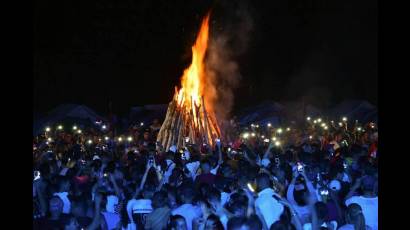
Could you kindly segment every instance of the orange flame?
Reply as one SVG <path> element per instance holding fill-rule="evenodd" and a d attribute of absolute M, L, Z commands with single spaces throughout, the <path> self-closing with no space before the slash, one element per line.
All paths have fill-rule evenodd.
<path fill-rule="evenodd" d="M 181 79 L 181 84 L 182 86 L 178 94 L 178 104 L 185 106 L 191 110 L 193 102 L 198 107 L 201 103 L 201 96 L 203 96 L 203 90 L 205 82 L 205 71 L 204 60 L 207 48 L 208 43 L 209 25 L 209 14 L 207 14 L 203 21 L 195 43 L 192 49 L 192 62 L 188 68 L 184 70 L 183 75 Z"/>
<path fill-rule="evenodd" d="M 210 143 L 213 143 L 212 137 L 219 136 L 220 131 L 213 112 L 214 111 L 211 103 L 207 104 L 206 107 L 207 112 L 205 112 L 205 105 L 203 105 L 204 95 L 204 90 L 206 82 L 205 57 L 208 45 L 209 27 L 209 22 L 210 14 L 208 13 L 203 20 L 198 34 L 195 43 L 192 47 L 192 61 L 189 67 L 185 69 L 181 78 L 181 88 L 176 93 L 176 100 L 179 107 L 183 107 L 185 111 L 189 112 L 188 117 L 192 117 L 193 127 L 200 132 L 204 132 Z"/>

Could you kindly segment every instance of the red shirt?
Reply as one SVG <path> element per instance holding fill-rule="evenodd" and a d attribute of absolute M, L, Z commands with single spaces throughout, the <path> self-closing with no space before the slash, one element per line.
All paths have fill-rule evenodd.
<path fill-rule="evenodd" d="M 200 183 L 205 183 L 211 185 L 215 184 L 216 176 L 210 173 L 206 173 L 208 174 L 201 174 L 196 177 L 197 182 Z"/>

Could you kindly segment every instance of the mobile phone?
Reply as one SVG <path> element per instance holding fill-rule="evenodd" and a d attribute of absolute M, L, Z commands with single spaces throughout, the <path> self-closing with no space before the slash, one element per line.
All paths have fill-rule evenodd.
<path fill-rule="evenodd" d="M 326 188 L 322 188 L 320 191 L 320 195 L 325 196 L 329 195 L 329 190 Z"/>
<path fill-rule="evenodd" d="M 38 170 L 34 171 L 34 180 L 32 181 L 35 181 L 41 178 L 40 173 L 40 171 L 36 171 Z"/>
<path fill-rule="evenodd" d="M 299 161 L 297 164 L 297 168 L 298 172 L 303 172 L 304 167 L 303 166 Z"/>
<path fill-rule="evenodd" d="M 255 191 L 255 189 L 253 187 L 251 183 L 247 183 L 247 186 L 250 191 L 254 193 Z"/>

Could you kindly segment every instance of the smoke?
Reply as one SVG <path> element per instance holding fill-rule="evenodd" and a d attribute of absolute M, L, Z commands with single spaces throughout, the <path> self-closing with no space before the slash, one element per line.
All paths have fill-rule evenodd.
<path fill-rule="evenodd" d="M 212 109 L 219 121 L 223 121 L 228 119 L 234 104 L 234 91 L 239 85 L 241 79 L 241 75 L 239 70 L 239 66 L 236 59 L 246 51 L 248 42 L 250 38 L 250 33 L 253 27 L 253 22 L 245 4 L 241 4 L 233 8 L 225 4 L 225 8 L 230 9 L 230 13 L 224 12 L 224 21 L 214 21 L 211 25 L 212 30 L 207 52 L 206 69 L 207 74 L 205 90 L 205 96 L 206 104 L 211 105 Z"/>

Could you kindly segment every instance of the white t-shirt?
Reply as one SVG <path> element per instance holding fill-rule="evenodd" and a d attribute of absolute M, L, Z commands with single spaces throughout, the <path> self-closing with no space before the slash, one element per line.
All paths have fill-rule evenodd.
<path fill-rule="evenodd" d="M 355 230 L 354 225 L 352 224 L 347 224 L 342 226 L 337 230 Z M 366 225 L 366 230 L 373 230 L 368 226 Z"/>
<path fill-rule="evenodd" d="M 180 206 L 172 211 L 172 215 L 180 215 L 184 217 L 187 224 L 187 228 L 188 230 L 192 230 L 192 222 L 193 220 L 202 216 L 202 212 L 200 207 L 190 204 L 184 204 Z"/>
<path fill-rule="evenodd" d="M 346 206 L 351 205 L 349 204 L 355 203 L 361 206 L 363 214 L 365 218 L 365 223 L 373 229 L 371 230 L 378 230 L 378 197 L 371 198 L 367 198 L 362 196 L 353 196 L 345 202 Z"/>
<path fill-rule="evenodd" d="M 274 191 L 274 190 L 270 188 L 267 188 L 258 193 L 258 197 L 255 201 L 255 208 L 259 210 L 263 217 L 267 226 L 270 227 L 274 222 L 278 221 L 284 209 L 283 205 L 276 200 L 272 197 L 275 193 L 277 195 Z"/>
<path fill-rule="evenodd" d="M 332 226 L 328 226 L 328 224 L 326 223 L 324 223 L 320 226 L 322 227 L 331 227 L 331 229 L 336 230 L 337 228 L 337 222 L 335 221 L 331 221 L 329 225 L 330 225 Z M 303 225 L 303 230 L 311 230 L 312 228 L 312 223 L 307 223 Z"/>

